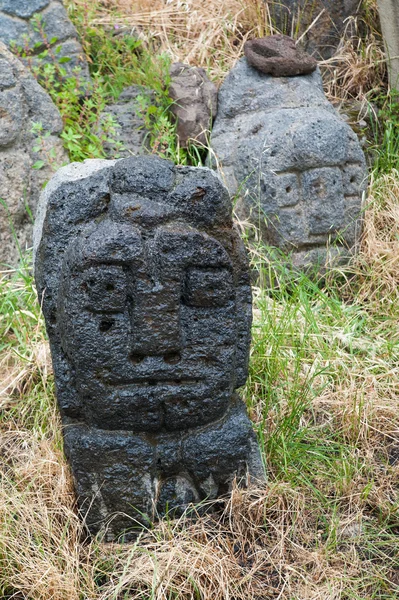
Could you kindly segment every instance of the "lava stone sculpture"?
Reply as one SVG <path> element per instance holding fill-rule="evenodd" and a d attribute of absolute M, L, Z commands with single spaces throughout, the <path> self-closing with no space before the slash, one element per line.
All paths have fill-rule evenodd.
<path fill-rule="evenodd" d="M 247 58 L 243 58 L 231 70 L 219 90 L 218 111 L 211 137 L 212 157 L 210 161 L 219 171 L 231 194 L 237 197 L 236 212 L 240 219 L 251 222 L 266 245 L 276 247 L 291 255 L 294 268 L 322 272 L 329 264 L 345 264 L 357 249 L 362 229 L 362 198 L 367 185 L 367 170 L 364 155 L 357 136 L 325 97 L 319 69 L 307 75 L 279 77 L 263 73 L 249 65 Z"/>
<path fill-rule="evenodd" d="M 234 477 L 263 476 L 260 455 L 244 405 L 234 390 L 246 382 L 251 318 L 251 296 L 246 252 L 232 223 L 230 195 L 215 174 L 206 168 L 175 167 L 172 163 L 150 155 L 112 161 L 90 160 L 62 168 L 50 181 L 42 196 L 35 232 L 35 267 L 38 292 L 42 301 L 54 366 L 58 401 L 64 428 L 65 450 L 72 467 L 79 504 L 91 532 L 98 532 L 108 520 L 107 539 L 113 539 L 121 532 L 171 511 L 180 512 L 188 505 L 226 492 Z"/>

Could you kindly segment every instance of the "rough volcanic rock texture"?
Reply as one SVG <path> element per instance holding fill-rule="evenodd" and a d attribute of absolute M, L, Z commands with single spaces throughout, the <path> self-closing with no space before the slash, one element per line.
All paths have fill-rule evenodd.
<path fill-rule="evenodd" d="M 32 245 L 32 225 L 29 213 L 34 214 L 42 186 L 51 176 L 52 172 L 48 161 L 50 156 L 53 163 L 60 165 L 67 162 L 68 158 L 58 136 L 63 126 L 61 116 L 49 97 L 19 60 L 0 42 L 0 196 L 3 201 L 0 205 L 0 263 L 17 265 L 19 257 L 18 244 L 22 250 Z M 42 145 L 31 132 L 34 122 L 41 122 L 43 127 Z M 44 160 L 44 167 L 39 170 L 32 169 L 33 165 L 40 160 Z M 34 151 L 39 144 L 41 151 Z"/>
<path fill-rule="evenodd" d="M 212 131 L 211 144 L 224 180 L 232 194 L 238 193 L 237 213 L 242 217 L 250 219 L 260 229 L 263 241 L 293 254 L 294 264 L 300 266 L 324 263 L 327 255 L 326 244 L 338 239 L 336 251 L 343 260 L 355 246 L 361 230 L 361 201 L 367 178 L 364 156 L 355 133 L 341 118 L 325 97 L 319 72 L 290 78 L 275 78 L 261 73 L 248 65 L 244 57 L 228 75 L 219 92 L 219 112 Z"/>
<path fill-rule="evenodd" d="M 207 136 L 217 112 L 217 88 L 208 78 L 204 69 L 195 67 L 191 67 L 182 63 L 174 63 L 170 69 L 171 81 L 168 93 L 174 102 L 170 111 L 175 115 L 177 122 L 177 132 L 181 146 L 186 147 L 189 142 L 207 145 Z"/>
<path fill-rule="evenodd" d="M 149 133 L 145 126 L 144 120 L 140 113 L 140 106 L 138 100 L 138 96 L 146 96 L 151 98 L 151 92 L 136 85 L 126 88 L 121 94 L 116 102 L 107 106 L 100 117 L 100 122 L 103 126 L 103 130 L 100 135 L 104 134 L 107 138 L 111 137 L 112 141 L 106 141 L 104 145 L 104 149 L 106 156 L 110 158 L 121 157 L 126 157 L 148 153 L 150 150 L 149 137 Z M 110 116 L 111 116 L 116 125 L 115 132 L 112 136 L 107 135 L 105 123 Z"/>
<path fill-rule="evenodd" d="M 90 80 L 87 63 L 75 28 L 69 19 L 66 11 L 61 0 L 0 0 L 0 40 L 12 49 L 14 45 L 25 49 L 27 45 L 33 56 L 23 59 L 26 64 L 37 64 L 36 55 L 44 51 L 48 44 L 51 48 L 46 60 L 50 62 L 57 61 L 62 58 L 69 58 L 69 62 L 63 62 L 62 66 L 70 75 L 75 67 L 81 68 L 80 76 Z"/>
<path fill-rule="evenodd" d="M 317 68 L 317 61 L 311 56 L 298 47 L 293 39 L 284 35 L 274 35 L 263 38 L 258 38 L 247 41 L 244 46 L 245 55 L 249 64 L 263 73 L 270 74 L 277 77 L 288 76 L 292 76 L 311 73 Z"/>
<path fill-rule="evenodd" d="M 305 50 L 311 53 L 318 59 L 331 57 L 337 48 L 345 28 L 349 27 L 348 17 L 356 16 L 360 4 L 358 0 L 311 0 L 282 0 L 278 2 L 270 3 L 269 8 L 273 22 L 279 31 L 291 36 L 296 31 L 296 38 L 306 34 L 302 40 Z"/>
<path fill-rule="evenodd" d="M 86 522 L 95 533 L 111 515 L 116 515 L 109 524 L 108 539 L 133 525 L 132 517 L 143 523 L 168 509 L 183 510 L 189 503 L 216 496 L 227 490 L 232 478 L 249 472 L 260 477 L 262 472 L 258 450 L 244 404 L 233 391 L 246 382 L 251 318 L 251 296 L 246 253 L 237 232 L 232 228 L 230 196 L 213 171 L 179 166 L 150 155 L 111 161 L 91 160 L 63 167 L 49 183 L 43 195 L 35 233 L 35 265 L 38 294 L 43 296 L 43 307 L 51 348 L 60 410 L 65 428 L 65 450 L 70 459 L 82 512 L 90 511 Z"/>

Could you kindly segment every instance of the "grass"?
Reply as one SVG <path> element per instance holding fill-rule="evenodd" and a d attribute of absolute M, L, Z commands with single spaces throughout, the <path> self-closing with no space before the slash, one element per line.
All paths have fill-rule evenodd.
<path fill-rule="evenodd" d="M 371 198 L 365 216 L 365 238 L 351 275 L 332 272 L 327 280 L 315 282 L 302 275 L 293 283 L 281 261 L 267 264 L 258 251 L 252 254 L 258 270 L 274 271 L 281 285 L 274 290 L 254 289 L 254 326 L 250 376 L 244 392 L 270 474 L 266 485 L 248 490 L 235 488 L 220 510 L 193 522 L 187 518 L 163 522 L 144 532 L 136 544 L 108 545 L 86 538 L 84 526 L 77 518 L 69 470 L 62 453 L 60 425 L 55 406 L 51 369 L 42 321 L 28 271 L 2 280 L 1 310 L 2 372 L 7 385 L 1 399 L 0 450 L 3 460 L 0 494 L 0 588 L 5 598 L 12 596 L 33 599 L 169 599 L 283 598 L 288 600 L 319 599 L 391 599 L 399 597 L 399 492 L 399 307 L 397 286 L 398 266 L 399 240 L 394 227 L 399 227 L 399 173 L 395 172 L 372 181 Z"/>
<path fill-rule="evenodd" d="M 375 300 L 374 281 L 359 282 L 373 288 L 369 304 L 348 297 L 343 301 L 335 287 L 321 288 L 303 276 L 293 290 L 291 283 L 270 295 L 256 289 L 254 337 L 250 378 L 244 393 L 258 430 L 269 469 L 269 483 L 262 489 L 246 491 L 234 490 L 221 514 L 192 521 L 165 522 L 145 533 L 137 544 L 124 547 L 103 546 L 99 540 L 84 542 L 84 530 L 75 515 L 69 472 L 62 455 L 59 422 L 54 408 L 53 385 L 48 357 L 43 350 L 43 328 L 29 278 L 3 281 L 2 331 L 11 387 L 4 393 L 2 423 L 2 454 L 7 460 L 1 491 L 3 578 L 3 593 L 21 593 L 28 598 L 124 598 L 181 598 L 276 597 L 289 598 L 394 598 L 397 591 L 394 575 L 397 564 L 397 470 L 393 435 L 398 428 L 397 384 L 398 356 L 398 317 L 395 303 L 384 312 Z M 366 215 L 371 222 L 378 212 Z"/>
<path fill-rule="evenodd" d="M 278 281 L 275 287 L 254 287 L 254 325 L 249 379 L 243 391 L 269 473 L 267 483 L 245 490 L 237 488 L 212 512 L 193 521 L 186 516 L 152 525 L 134 544 L 103 544 L 100 538 L 88 539 L 84 524 L 77 516 L 71 476 L 62 451 L 62 434 L 54 396 L 54 382 L 44 326 L 31 275 L 29 257 L 15 273 L 2 273 L 0 281 L 0 598 L 23 600 L 392 600 L 399 597 L 399 178 L 396 155 L 395 105 L 384 93 L 385 99 L 377 103 L 382 112 L 374 142 L 379 151 L 371 177 L 360 252 L 347 271 L 331 270 L 320 280 L 301 275 L 293 278 L 285 258 L 253 244 L 250 257 L 261 282 Z M 72 156 L 81 159 L 102 149 L 88 134 L 106 99 L 116 97 L 126 84 L 158 85 L 159 104 L 155 119 L 164 129 L 153 129 L 155 147 L 162 152 L 168 146 L 172 159 L 198 164 L 202 157 L 180 153 L 167 112 L 167 63 L 177 58 L 208 67 L 213 78 L 220 79 L 238 55 L 247 36 L 271 31 L 266 5 L 225 0 L 215 3 L 139 2 L 134 6 L 126 0 L 95 2 L 71 0 L 67 4 L 83 37 L 84 48 L 90 57 L 97 105 L 89 110 L 88 97 L 76 102 L 68 85 L 53 92 L 66 120 L 70 110 L 80 121 L 81 130 L 72 129 Z M 369 2 L 368 33 L 362 39 L 346 39 L 340 54 L 324 66 L 328 93 L 333 100 L 375 101 L 384 91 L 385 74 L 380 45 L 372 25 L 375 7 Z M 114 24 L 135 26 L 141 41 L 110 35 Z"/>

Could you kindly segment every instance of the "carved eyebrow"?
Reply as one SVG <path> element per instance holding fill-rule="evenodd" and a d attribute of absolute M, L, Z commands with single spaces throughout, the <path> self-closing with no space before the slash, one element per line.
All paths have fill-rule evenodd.
<path fill-rule="evenodd" d="M 159 227 L 155 236 L 155 241 L 160 251 L 161 255 L 170 261 L 178 261 L 187 267 L 196 264 L 200 267 L 219 268 L 231 268 L 231 260 L 226 248 L 222 245 L 220 241 L 211 235 L 191 227 L 183 227 L 179 223 L 176 228 L 171 226 L 167 226 Z"/>
<path fill-rule="evenodd" d="M 144 251 L 142 235 L 139 229 L 123 223 L 117 223 L 113 221 L 107 220 L 86 240 L 84 240 L 83 249 L 81 255 L 82 261 L 103 264 L 114 264 L 132 262 L 138 259 L 142 256 Z"/>

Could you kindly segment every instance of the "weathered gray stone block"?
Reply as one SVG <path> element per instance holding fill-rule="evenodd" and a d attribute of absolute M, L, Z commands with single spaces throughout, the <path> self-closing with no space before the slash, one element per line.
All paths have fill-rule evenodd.
<path fill-rule="evenodd" d="M 181 512 L 191 503 L 226 492 L 234 476 L 242 477 L 248 473 L 262 478 L 261 460 L 244 404 L 234 391 L 246 381 L 250 338 L 251 296 L 247 259 L 241 239 L 232 225 L 230 197 L 215 173 L 207 169 L 180 167 L 151 155 L 113 161 L 91 160 L 61 168 L 44 191 L 35 229 L 35 266 L 37 286 L 43 305 L 55 372 L 58 402 L 65 430 L 65 451 L 71 462 L 82 512 L 89 510 L 87 522 L 91 531 L 96 533 L 112 515 L 107 539 L 138 523 L 146 523 L 171 508 Z"/>
<path fill-rule="evenodd" d="M 168 93 L 174 102 L 170 109 L 177 122 L 177 133 L 181 147 L 187 147 L 189 143 L 207 146 L 210 128 L 217 113 L 217 89 L 214 83 L 208 79 L 206 72 L 203 68 L 194 67 L 178 62 L 171 65 L 170 73 L 171 79 Z"/>
<path fill-rule="evenodd" d="M 61 0 L 0 0 L 0 40 L 10 48 L 16 47 L 29 48 L 31 56 L 22 59 L 24 63 L 36 65 L 44 60 L 53 62 L 67 56 L 70 61 L 61 64 L 66 71 L 71 76 L 75 67 L 80 67 L 80 77 L 90 80 L 88 66 L 75 27 L 71 22 Z M 47 48 L 47 44 L 51 50 L 49 56 L 45 59 L 38 59 L 37 55 Z"/>
<path fill-rule="evenodd" d="M 68 161 L 68 157 L 62 146 L 62 142 L 58 135 L 62 130 L 62 119 L 57 109 L 49 97 L 19 60 L 0 42 L 0 175 L 1 197 L 6 206 L 0 203 L 0 263 L 16 266 L 19 259 L 18 244 L 23 251 L 32 245 L 32 225 L 29 212 L 34 214 L 43 184 L 51 177 L 52 169 L 49 160 L 50 154 L 53 163 L 60 166 Z M 41 123 L 43 127 L 42 142 L 38 144 L 37 139 L 31 130 L 34 122 Z M 43 168 L 36 170 L 32 167 L 39 159 L 44 161 Z M 41 146 L 40 152 L 34 149 L 37 145 Z"/>
<path fill-rule="evenodd" d="M 121 94 L 116 102 L 107 106 L 100 116 L 100 131 L 96 133 L 101 136 L 107 134 L 105 125 L 107 118 L 111 117 L 116 125 L 115 134 L 111 136 L 113 142 L 106 141 L 104 144 L 105 155 L 110 158 L 114 158 L 116 154 L 121 158 L 128 157 L 134 155 L 142 155 L 150 152 L 149 131 L 146 129 L 144 119 L 140 112 L 139 96 L 146 96 L 150 98 L 155 102 L 149 90 L 137 85 L 133 85 L 125 89 Z"/>
<path fill-rule="evenodd" d="M 324 95 L 319 71 L 308 75 L 285 78 L 275 78 L 260 72 L 248 65 L 246 59 L 242 59 L 228 75 L 219 92 L 219 109 L 211 137 L 211 146 L 214 153 L 213 165 L 218 168 L 230 192 L 238 197 L 236 209 L 239 216 L 253 222 L 259 229 L 264 242 L 292 253 L 293 261 L 298 267 L 325 264 L 328 244 L 337 242 L 336 254 L 342 262 L 353 252 L 361 232 L 362 195 L 367 183 L 367 172 L 364 156 L 355 133 L 341 118 Z"/>

